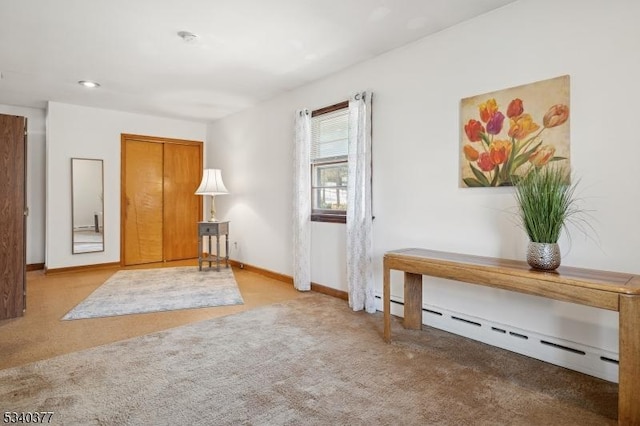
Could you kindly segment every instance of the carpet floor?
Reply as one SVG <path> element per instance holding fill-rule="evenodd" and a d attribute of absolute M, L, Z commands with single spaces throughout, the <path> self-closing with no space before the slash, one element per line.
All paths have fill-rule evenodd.
<path fill-rule="evenodd" d="M 312 293 L 294 300 L 123 341 L 18 367 L 0 371 L 0 400 L 5 411 L 53 411 L 52 424 L 91 425 L 191 424 L 196 425 L 605 425 L 616 423 L 617 385 L 428 327 L 421 331 L 404 330 L 397 320 L 392 321 L 394 341 L 390 345 L 382 341 L 382 314 L 353 313 L 343 300 Z"/>
<path fill-rule="evenodd" d="M 231 268 L 221 268 L 219 272 L 214 270 L 199 271 L 197 267 L 180 267 L 149 269 L 121 270 L 117 272 L 83 301 L 64 316 L 62 320 L 69 320 L 184 309 L 240 304 L 244 302 L 240 293 Z"/>

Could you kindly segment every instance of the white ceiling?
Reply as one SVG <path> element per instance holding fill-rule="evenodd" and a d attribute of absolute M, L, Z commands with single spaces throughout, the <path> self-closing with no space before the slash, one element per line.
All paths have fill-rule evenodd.
<path fill-rule="evenodd" d="M 6 0 L 0 2 L 0 104 L 45 108 L 46 100 L 201 121 L 211 121 L 385 52 L 512 2 L 516 0 L 129 0 Z M 77 80 L 95 80 L 101 84 L 101 88 L 89 90 L 78 85 Z M 183 29 L 200 36 L 189 44 L 176 35 Z"/>

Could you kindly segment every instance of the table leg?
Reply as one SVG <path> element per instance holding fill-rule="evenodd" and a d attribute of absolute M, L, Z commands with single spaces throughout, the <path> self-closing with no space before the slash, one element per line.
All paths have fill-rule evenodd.
<path fill-rule="evenodd" d="M 220 240 L 219 242 L 220 237 L 219 233 L 217 234 L 216 235 L 216 269 L 219 273 L 220 269 Z"/>
<path fill-rule="evenodd" d="M 422 275 L 406 272 L 404 274 L 404 327 L 408 329 L 421 329 L 422 323 Z"/>
<path fill-rule="evenodd" d="M 225 258 L 226 268 L 229 268 L 229 237 L 228 233 L 226 234 L 225 235 Z"/>
<path fill-rule="evenodd" d="M 619 326 L 619 382 L 618 425 L 640 425 L 640 296 L 628 295 L 620 295 Z"/>
<path fill-rule="evenodd" d="M 383 289 L 383 308 L 384 322 L 383 337 L 386 342 L 391 342 L 390 307 L 390 268 L 386 265 L 386 261 L 384 262 Z"/>
<path fill-rule="evenodd" d="M 202 243 L 202 235 L 198 235 L 198 263 L 199 271 L 202 271 L 202 259 L 203 255 L 202 250 L 203 252 Z"/>

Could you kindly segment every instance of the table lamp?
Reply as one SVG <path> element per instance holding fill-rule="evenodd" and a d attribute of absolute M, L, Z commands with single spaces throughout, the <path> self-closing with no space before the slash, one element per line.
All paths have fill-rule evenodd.
<path fill-rule="evenodd" d="M 211 206 L 209 222 L 216 222 L 217 220 L 215 216 L 215 204 L 214 199 L 215 195 L 225 194 L 229 193 L 223 182 L 220 169 L 205 169 L 203 172 L 202 180 L 195 193 L 197 195 L 211 195 Z"/>

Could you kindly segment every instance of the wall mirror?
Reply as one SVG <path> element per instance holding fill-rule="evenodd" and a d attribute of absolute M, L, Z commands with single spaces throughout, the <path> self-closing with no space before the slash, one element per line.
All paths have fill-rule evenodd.
<path fill-rule="evenodd" d="M 72 254 L 104 251 L 103 182 L 103 160 L 97 159 L 71 158 L 72 191 Z"/>

